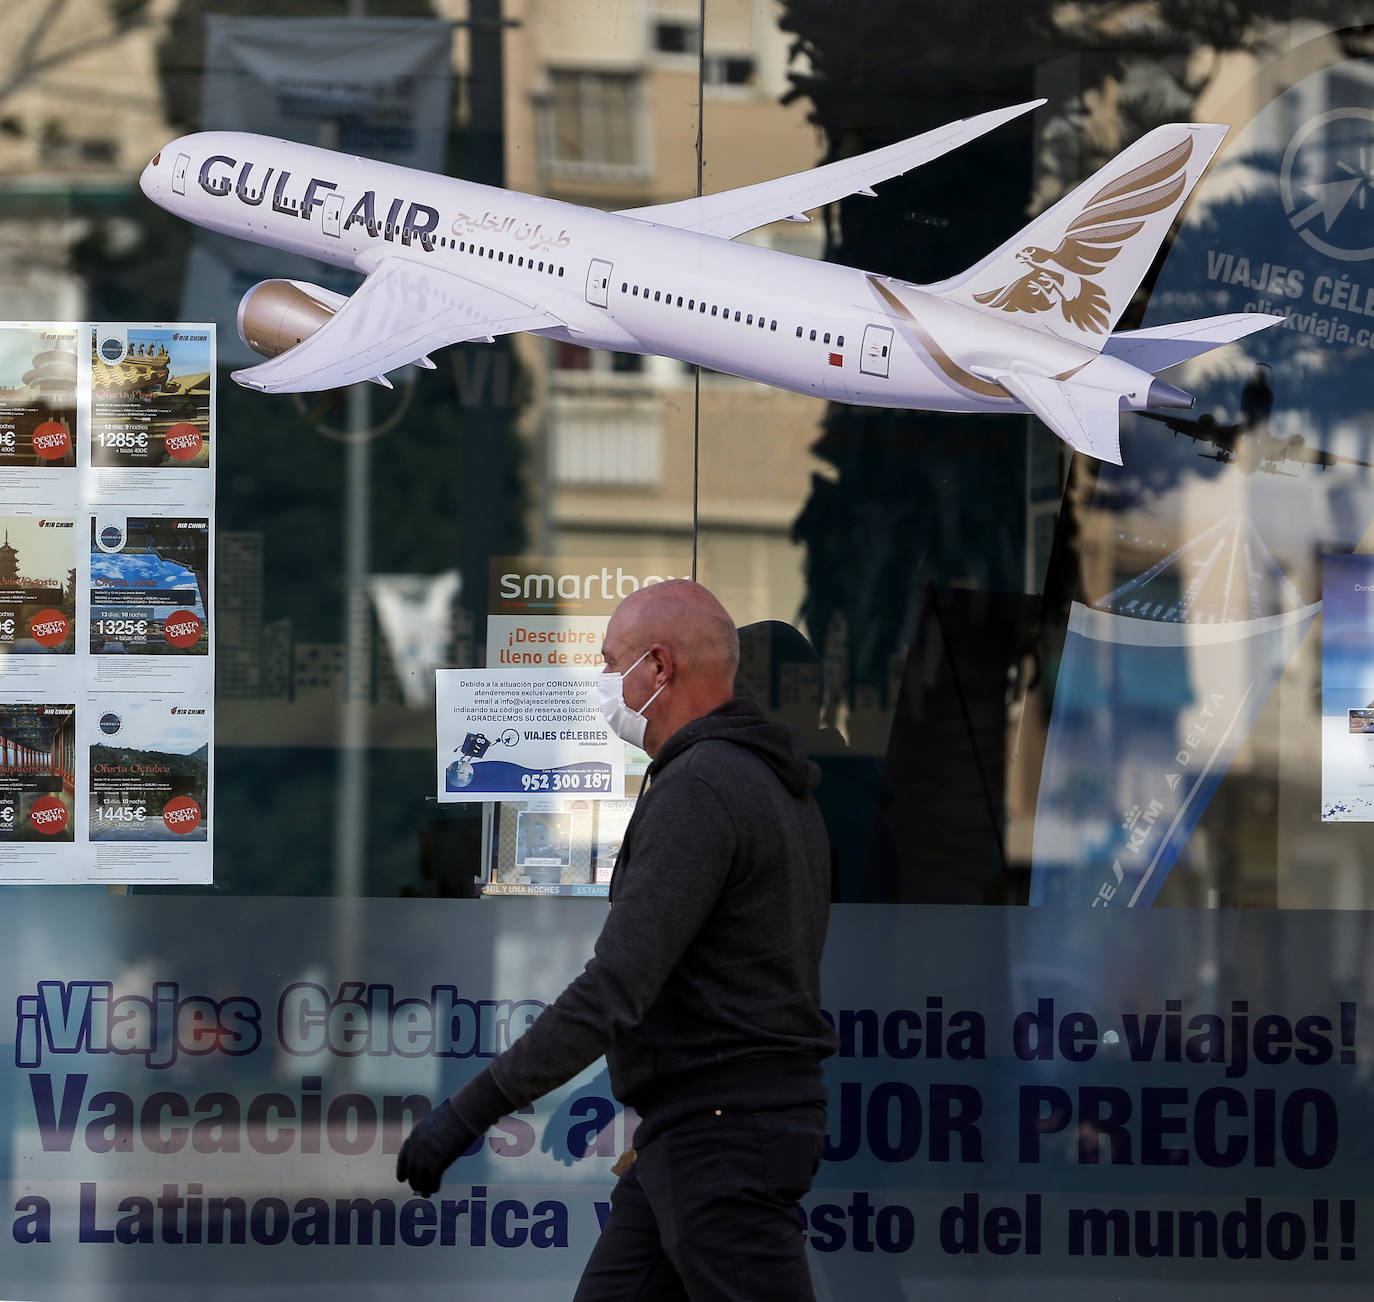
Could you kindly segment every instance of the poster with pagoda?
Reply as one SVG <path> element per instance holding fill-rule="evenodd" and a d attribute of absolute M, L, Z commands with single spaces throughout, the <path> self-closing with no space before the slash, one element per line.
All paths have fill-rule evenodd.
<path fill-rule="evenodd" d="M 29 467 L 76 467 L 77 398 L 78 378 L 77 328 L 71 325 L 47 327 L 36 325 L 0 330 L 0 466 Z"/>
<path fill-rule="evenodd" d="M 75 645 L 78 549 L 79 536 L 74 517 L 64 517 L 0 514 L 0 643 L 0 651 L 30 654 L 73 654 Z"/>

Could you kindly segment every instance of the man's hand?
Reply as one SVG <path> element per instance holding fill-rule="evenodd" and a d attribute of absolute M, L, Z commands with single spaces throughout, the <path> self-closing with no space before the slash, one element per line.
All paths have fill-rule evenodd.
<path fill-rule="evenodd" d="M 459 1119 L 447 1098 L 426 1117 L 417 1123 L 403 1144 L 397 1156 L 396 1177 L 399 1182 L 409 1184 L 413 1191 L 423 1197 L 430 1197 L 440 1188 L 443 1172 L 479 1137 Z"/>

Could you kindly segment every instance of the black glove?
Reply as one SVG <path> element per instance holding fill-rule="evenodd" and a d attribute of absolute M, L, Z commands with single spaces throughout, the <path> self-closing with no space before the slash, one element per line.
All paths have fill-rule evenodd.
<path fill-rule="evenodd" d="M 396 1179 L 402 1183 L 409 1183 L 413 1191 L 423 1197 L 430 1197 L 440 1188 L 443 1172 L 479 1137 L 459 1119 L 450 1101 L 446 1099 L 414 1127 L 399 1151 L 396 1164 Z"/>

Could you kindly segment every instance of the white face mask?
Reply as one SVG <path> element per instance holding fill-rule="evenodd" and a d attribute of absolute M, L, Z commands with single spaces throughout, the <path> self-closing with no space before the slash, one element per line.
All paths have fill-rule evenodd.
<path fill-rule="evenodd" d="M 625 677 L 637 667 L 649 654 L 648 649 L 624 672 L 603 671 L 598 677 L 597 685 L 600 710 L 612 732 L 623 740 L 642 749 L 648 724 L 644 712 L 667 684 L 661 685 L 638 711 L 632 709 L 624 702 L 623 685 Z"/>

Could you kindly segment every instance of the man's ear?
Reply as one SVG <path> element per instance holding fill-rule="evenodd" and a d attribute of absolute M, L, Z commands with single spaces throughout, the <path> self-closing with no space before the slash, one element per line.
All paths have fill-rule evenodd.
<path fill-rule="evenodd" d="M 654 666 L 655 684 L 670 682 L 673 676 L 673 659 L 671 649 L 662 644 L 655 643 L 650 648 L 649 659 Z"/>

